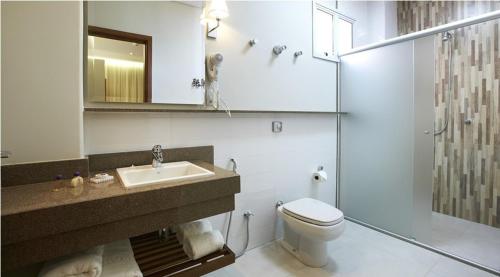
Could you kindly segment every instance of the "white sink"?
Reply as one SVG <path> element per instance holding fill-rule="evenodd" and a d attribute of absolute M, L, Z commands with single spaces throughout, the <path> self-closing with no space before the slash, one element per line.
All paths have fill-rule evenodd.
<path fill-rule="evenodd" d="M 165 182 L 185 180 L 210 176 L 214 175 L 214 172 L 208 170 L 186 161 L 179 162 L 163 163 L 161 167 L 153 168 L 152 165 L 134 166 L 117 169 L 118 174 L 125 188 L 131 188 L 140 186 L 149 185 Z"/>

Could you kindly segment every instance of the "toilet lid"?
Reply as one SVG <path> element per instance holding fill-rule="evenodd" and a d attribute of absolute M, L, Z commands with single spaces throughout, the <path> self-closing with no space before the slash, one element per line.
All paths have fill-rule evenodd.
<path fill-rule="evenodd" d="M 283 205 L 283 209 L 284 213 L 301 220 L 312 224 L 324 226 L 328 226 L 336 224 L 343 220 L 343 213 L 339 210 L 332 206 L 321 201 L 309 198 L 305 198 L 289 202 Z"/>

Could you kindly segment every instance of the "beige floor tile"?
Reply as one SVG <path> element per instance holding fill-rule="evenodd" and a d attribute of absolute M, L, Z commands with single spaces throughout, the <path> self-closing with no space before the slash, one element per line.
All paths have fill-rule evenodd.
<path fill-rule="evenodd" d="M 432 240 L 431 245 L 437 248 L 495 269 L 500 270 L 500 229 L 489 226 L 442 214 L 433 212 L 432 219 Z"/>
<path fill-rule="evenodd" d="M 322 268 L 311 268 L 304 265 L 280 246 L 277 241 L 249 251 L 243 256 L 237 260 L 235 264 L 207 275 L 211 277 L 231 277 L 248 276 L 265 277 L 269 276 L 276 277 L 373 277 L 377 276 L 390 277 L 408 276 L 457 277 L 468 276 L 473 277 L 494 276 L 485 272 L 416 246 L 348 221 L 343 235 L 329 244 L 329 264 Z"/>

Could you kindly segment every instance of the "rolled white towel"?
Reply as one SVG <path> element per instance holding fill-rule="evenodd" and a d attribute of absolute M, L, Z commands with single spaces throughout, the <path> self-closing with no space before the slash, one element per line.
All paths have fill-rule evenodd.
<path fill-rule="evenodd" d="M 104 248 L 102 273 L 101 277 L 144 277 L 134 257 L 134 254 L 129 240 L 119 240 L 105 245 Z"/>
<path fill-rule="evenodd" d="M 192 259 L 197 259 L 212 253 L 223 248 L 224 244 L 224 240 L 222 234 L 217 230 L 208 232 L 204 232 L 204 233 L 186 237 L 183 244 L 183 248 L 185 253 Z"/>
<path fill-rule="evenodd" d="M 102 264 L 103 246 L 97 246 L 89 250 L 56 259 L 45 263 L 38 277 L 100 277 L 102 270 Z"/>
<path fill-rule="evenodd" d="M 207 220 L 203 219 L 204 220 L 199 220 L 179 225 L 178 225 L 176 234 L 178 241 L 182 244 L 183 242 L 186 237 L 204 233 L 212 231 L 212 227 L 211 223 Z"/>

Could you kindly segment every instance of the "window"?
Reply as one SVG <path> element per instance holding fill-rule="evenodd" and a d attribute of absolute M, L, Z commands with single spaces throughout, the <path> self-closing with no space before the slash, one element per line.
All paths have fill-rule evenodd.
<path fill-rule="evenodd" d="M 313 56 L 317 58 L 338 62 L 338 54 L 346 51 L 352 48 L 352 37 L 354 20 L 334 10 L 324 6 L 313 0 Z"/>

